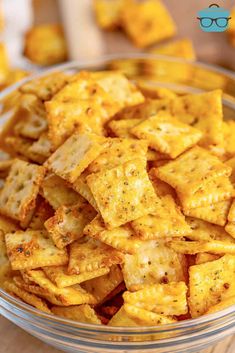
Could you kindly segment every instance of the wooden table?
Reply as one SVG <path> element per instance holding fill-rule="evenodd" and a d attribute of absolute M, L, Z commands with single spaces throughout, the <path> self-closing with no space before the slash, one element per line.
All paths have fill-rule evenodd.
<path fill-rule="evenodd" d="M 37 339 L 31 336 L 4 318 L 0 316 L 0 339 L 1 337 L 0 346 L 0 353 L 61 353 L 58 350 L 48 346 Z M 200 353 L 235 353 L 235 336 L 230 336 L 220 343 L 213 347 L 202 351 Z"/>

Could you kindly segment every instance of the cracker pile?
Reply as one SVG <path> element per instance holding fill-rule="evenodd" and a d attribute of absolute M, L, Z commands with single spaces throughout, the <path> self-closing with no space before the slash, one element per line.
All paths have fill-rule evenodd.
<path fill-rule="evenodd" d="M 82 322 L 115 326 L 134 326 L 168 324 L 217 311 L 235 303 L 235 203 L 234 199 L 235 165 L 234 121 L 223 121 L 221 90 L 197 94 L 179 95 L 166 89 L 145 85 L 138 87 L 117 71 L 101 72 L 82 72 L 72 75 L 57 73 L 29 82 L 19 88 L 19 98 L 13 114 L 2 130 L 0 142 L 1 148 L 0 175 L 2 182 L 0 194 L 0 285 L 12 295 L 42 311 Z"/>

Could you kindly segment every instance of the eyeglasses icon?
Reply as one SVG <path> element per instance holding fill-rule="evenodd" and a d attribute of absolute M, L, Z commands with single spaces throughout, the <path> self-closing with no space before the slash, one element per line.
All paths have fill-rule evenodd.
<path fill-rule="evenodd" d="M 229 10 L 222 8 L 218 7 L 220 6 L 216 4 L 212 4 L 207 8 L 205 8 L 199 11 L 197 19 L 200 21 L 200 28 L 205 32 L 221 32 L 225 31 L 228 27 L 229 23 L 230 18 L 231 19 Z"/>
<path fill-rule="evenodd" d="M 200 20 L 200 23 L 203 28 L 208 28 L 212 26 L 214 22 L 219 28 L 226 28 L 228 25 L 228 23 L 231 18 L 232 17 L 220 17 L 216 18 L 204 17 L 198 17 L 196 18 Z"/>

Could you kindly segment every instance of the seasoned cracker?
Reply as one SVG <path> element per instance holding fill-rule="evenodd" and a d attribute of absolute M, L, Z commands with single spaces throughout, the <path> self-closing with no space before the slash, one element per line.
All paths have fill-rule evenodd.
<path fill-rule="evenodd" d="M 143 245 L 143 241 L 137 237 L 132 228 L 128 225 L 118 227 L 111 230 L 106 229 L 105 225 L 100 216 L 98 215 L 91 223 L 86 226 L 84 230 L 84 234 L 86 234 L 95 239 L 97 239 L 106 244 L 124 253 L 134 254 L 136 251 L 140 250 Z"/>
<path fill-rule="evenodd" d="M 134 305 L 128 304 L 124 304 L 117 313 L 113 316 L 111 320 L 109 321 L 108 326 L 125 326 L 129 327 L 134 326 L 152 326 L 157 325 L 174 323 L 175 321 L 173 318 L 158 314 L 152 312 L 141 308 L 139 308 Z"/>
<path fill-rule="evenodd" d="M 160 45 L 157 47 L 150 50 L 150 53 L 176 57 L 178 57 L 190 60 L 195 60 L 196 58 L 196 54 L 193 45 L 192 41 L 188 38 L 182 38 L 184 39 L 180 39 L 168 42 L 167 44 Z"/>
<path fill-rule="evenodd" d="M 40 164 L 44 163 L 45 159 L 42 155 L 36 153 L 31 151 L 30 149 L 33 143 L 33 140 L 27 138 L 19 137 L 21 136 L 13 137 L 15 136 L 6 137 L 6 138 L 5 142 L 9 145 L 7 146 L 12 149 L 12 153 L 11 154 L 16 157 L 23 160 L 35 162 Z"/>
<path fill-rule="evenodd" d="M 92 324 L 101 324 L 101 321 L 97 315 L 95 311 L 90 305 L 84 304 L 83 305 L 67 307 L 53 306 L 51 309 L 52 313 L 63 318 L 85 323 Z"/>
<path fill-rule="evenodd" d="M 220 256 L 218 255 L 207 253 L 198 253 L 196 256 L 195 261 L 195 265 L 198 265 L 204 263 L 210 262 L 216 260 L 220 258 Z"/>
<path fill-rule="evenodd" d="M 9 278 L 12 274 L 12 272 L 9 260 L 7 254 L 7 253 L 4 234 L 2 230 L 1 229 L 0 236 L 0 288 L 3 288 L 4 282 L 9 279 Z"/>
<path fill-rule="evenodd" d="M 140 238 L 145 240 L 154 239 L 160 239 L 166 237 L 180 237 L 188 234 L 191 230 L 187 223 L 186 223 L 184 215 L 181 213 L 180 209 L 176 204 L 171 196 L 167 194 L 167 196 L 162 197 L 161 201 L 158 205 L 157 209 L 152 213 L 148 215 L 139 218 L 131 222 L 131 226 L 132 226 L 136 233 Z"/>
<path fill-rule="evenodd" d="M 59 288 L 54 285 L 46 276 L 43 271 L 39 270 L 30 270 L 28 272 L 30 276 L 36 284 L 38 284 L 41 288 L 46 289 L 48 293 L 53 295 L 59 299 L 63 304 L 65 306 L 84 304 L 94 304 L 95 302 L 95 298 L 89 293 L 82 289 L 80 285 L 77 284 L 69 287 L 63 288 Z"/>
<path fill-rule="evenodd" d="M 115 264 L 119 264 L 123 262 L 123 257 L 121 253 L 107 245 L 100 242 L 100 241 L 92 239 L 88 237 L 84 237 L 70 244 L 70 256 L 68 268 L 68 273 L 71 274 L 80 274 L 80 273 L 93 271 L 101 268 L 113 266 L 111 265 Z"/>
<path fill-rule="evenodd" d="M 164 5 L 160 0 L 147 0 L 146 2 L 140 3 L 131 2 L 128 6 L 122 13 L 123 28 L 137 46 L 143 48 L 156 42 L 172 37 L 176 33 L 176 28 L 172 18 L 171 18 L 170 14 Z"/>
<path fill-rule="evenodd" d="M 26 95 L 22 95 L 21 102 L 21 106 L 24 110 L 24 120 L 19 121 L 14 127 L 14 131 L 16 135 L 20 135 L 27 138 L 31 138 L 37 140 L 43 132 L 47 131 L 47 124 L 45 107 L 44 106 L 40 99 L 33 95 L 29 94 L 24 94 Z"/>
<path fill-rule="evenodd" d="M 219 240 L 232 241 L 231 237 L 228 235 L 222 226 L 215 225 L 205 221 L 196 218 L 188 217 L 187 216 L 186 220 L 189 225 L 191 229 L 191 231 L 187 236 L 189 239 L 198 241 L 203 240 L 201 241 Z"/>
<path fill-rule="evenodd" d="M 218 240 L 204 241 L 191 241 L 177 240 L 173 240 L 168 243 L 168 246 L 178 253 L 184 254 L 195 255 L 193 254 L 208 252 L 214 254 L 235 254 L 235 243 Z"/>
<path fill-rule="evenodd" d="M 110 272 L 105 275 L 101 276 L 100 277 L 91 279 L 81 284 L 82 288 L 83 288 L 89 293 L 95 297 L 97 303 L 102 303 L 106 298 L 119 284 L 123 282 L 123 277 L 122 272 L 118 266 L 114 265 L 110 267 Z"/>
<path fill-rule="evenodd" d="M 72 189 L 68 183 L 61 178 L 53 174 L 48 174 L 44 179 L 41 186 L 41 192 L 43 196 L 48 202 L 55 210 L 62 206 L 62 205 L 66 206 L 70 206 L 79 203 L 83 204 L 84 202 L 84 198 Z"/>
<path fill-rule="evenodd" d="M 83 236 L 83 231 L 86 225 L 96 216 L 96 212 L 91 205 L 90 205 L 84 200 L 83 204 L 79 203 L 71 206 L 62 206 L 57 209 L 53 217 L 49 218 L 44 224 L 52 239 L 56 246 L 60 249 L 62 249 L 71 243 Z"/>
<path fill-rule="evenodd" d="M 231 205 L 231 199 L 227 200 L 216 203 L 207 204 L 204 206 L 188 209 L 184 209 L 184 214 L 187 216 L 193 217 L 218 225 L 223 226 L 226 224 L 229 210 Z"/>
<path fill-rule="evenodd" d="M 98 157 L 89 164 L 88 169 L 89 173 L 95 173 L 105 169 L 110 169 L 126 162 L 133 160 L 137 158 L 141 158 L 145 159 L 147 151 L 147 142 L 143 140 L 144 141 L 138 141 L 133 139 L 117 138 L 111 138 L 107 140 L 106 147 L 101 152 Z"/>
<path fill-rule="evenodd" d="M 172 158 L 175 158 L 186 150 L 195 145 L 202 137 L 202 133 L 198 130 L 188 125 L 181 122 L 177 119 L 173 117 L 167 112 L 162 111 L 155 115 L 150 117 L 139 124 L 135 126 L 131 129 L 131 133 L 139 138 L 147 140 L 149 146 L 155 150 L 166 154 Z"/>
<path fill-rule="evenodd" d="M 235 237 L 235 222 L 228 222 L 226 226 L 225 225 L 225 229 L 234 239 Z"/>
<path fill-rule="evenodd" d="M 80 72 L 76 77 L 53 97 L 53 99 L 45 103 L 49 129 L 49 138 L 54 149 L 61 145 L 73 132 L 82 127 L 97 133 L 102 134 L 103 124 L 117 112 L 120 108 L 118 103 L 112 99 L 111 95 L 104 90 L 87 72 Z"/>
<path fill-rule="evenodd" d="M 115 135 L 116 136 L 122 138 L 132 138 L 134 137 L 130 130 L 142 121 L 142 119 L 126 119 L 122 120 L 114 120 L 109 123 L 108 126 Z"/>
<path fill-rule="evenodd" d="M 21 288 L 17 287 L 17 285 L 13 282 L 9 281 L 5 281 L 4 285 L 4 289 L 5 289 L 10 293 L 16 294 L 15 295 L 26 303 L 31 305 L 40 310 L 47 313 L 51 313 L 51 311 L 48 307 L 45 301 L 33 294 L 28 292 Z"/>
<path fill-rule="evenodd" d="M 24 50 L 23 54 L 30 60 L 34 63 L 41 66 L 48 66 L 64 62 L 67 60 L 67 47 L 62 25 L 55 23 L 41 23 L 43 24 L 38 24 L 31 28 L 25 33 Z"/>
<path fill-rule="evenodd" d="M 229 307 L 234 305 L 235 303 L 235 295 L 232 296 L 227 298 L 220 301 L 219 303 L 212 306 L 207 310 L 205 314 L 211 314 L 225 309 Z"/>
<path fill-rule="evenodd" d="M 223 128 L 224 144 L 225 150 L 228 155 L 233 156 L 234 156 L 235 152 L 235 137 L 234 139 L 235 131 L 235 124 L 234 120 L 227 120 L 223 122 Z"/>
<path fill-rule="evenodd" d="M 98 207 L 90 189 L 88 185 L 87 186 L 87 181 L 86 179 L 89 174 L 90 174 L 88 170 L 86 169 L 75 181 L 75 182 L 71 184 L 71 187 L 79 194 L 85 199 L 92 205 L 94 209 L 98 210 Z"/>
<path fill-rule="evenodd" d="M 125 0 L 115 0 L 110 2 L 110 0 L 94 0 L 94 8 L 97 24 L 103 29 L 108 30 L 112 30 L 117 28 L 122 25 L 121 24 L 121 12 L 126 2 Z"/>
<path fill-rule="evenodd" d="M 38 197 L 36 207 L 34 213 L 30 222 L 27 227 L 33 230 L 45 230 L 44 224 L 47 220 L 48 219 L 53 216 L 54 212 L 52 208 L 47 201 L 45 201 L 42 197 Z"/>
<path fill-rule="evenodd" d="M 27 230 L 25 231 L 17 231 L 13 233 L 9 233 L 5 236 L 7 252 L 13 270 L 17 270 L 30 269 L 37 268 L 43 266 L 64 265 L 68 263 L 68 256 L 66 250 L 62 250 L 57 248 L 53 243 L 48 234 L 44 231 Z"/>
<path fill-rule="evenodd" d="M 231 205 L 231 207 L 229 211 L 228 217 L 228 221 L 233 222 L 235 222 L 235 201 L 234 199 Z"/>
<path fill-rule="evenodd" d="M 17 220 L 21 221 L 25 220 L 29 212 L 34 209 L 37 195 L 44 176 L 45 171 L 43 167 L 28 163 L 21 160 L 15 160 L 15 162 L 13 163 L 10 171 L 0 195 L 0 212 L 5 215 Z"/>
<path fill-rule="evenodd" d="M 223 145 L 224 138 L 222 128 L 223 119 L 222 102 L 222 91 L 218 89 L 213 91 L 202 93 L 185 95 L 174 100 L 171 107 L 171 111 L 174 116 L 180 117 L 181 121 L 194 127 L 202 131 L 203 136 L 200 142 L 201 145 L 206 147 L 211 146 L 219 146 Z"/>
<path fill-rule="evenodd" d="M 47 133 L 42 133 L 39 138 L 38 140 L 34 141 L 28 149 L 29 153 L 38 155 L 42 157 L 43 163 L 51 154 L 51 144 L 49 139 Z"/>
<path fill-rule="evenodd" d="M 192 191 L 189 187 L 185 192 L 179 191 L 177 195 L 178 195 L 180 201 L 184 209 L 188 209 L 195 208 L 210 204 L 217 203 L 221 201 L 228 200 L 234 195 L 234 189 L 228 177 L 221 176 L 209 181 L 202 183 L 200 187 L 196 191 Z"/>
<path fill-rule="evenodd" d="M 168 284 L 162 284 L 146 285 L 141 289 L 135 292 L 128 292 L 128 291 L 123 294 L 124 302 L 159 314 L 166 315 L 182 315 L 188 312 L 186 295 L 187 293 L 187 285 L 183 282 L 173 282 Z"/>
<path fill-rule="evenodd" d="M 184 256 L 178 255 L 174 250 L 170 249 L 156 241 L 152 240 L 153 241 L 146 241 L 140 250 L 133 255 L 125 255 L 124 261 L 122 268 L 125 283 L 128 290 L 132 291 L 137 290 L 148 284 L 165 283 L 183 281 L 185 280 L 185 269 L 186 265 Z"/>
<path fill-rule="evenodd" d="M 57 175 L 68 181 L 72 183 L 77 179 L 86 168 L 101 152 L 104 147 L 104 144 L 102 144 L 102 140 L 97 137 L 90 134 L 81 134 L 81 135 L 77 133 L 71 136 L 62 146 L 57 149 L 47 161 L 46 164 L 47 168 L 53 172 Z"/>
<path fill-rule="evenodd" d="M 212 155 L 206 150 L 200 147 L 194 147 L 175 160 L 168 163 L 157 170 L 157 176 L 162 180 L 169 184 L 177 190 L 183 193 L 189 190 L 193 193 L 199 189 L 202 185 L 210 180 L 220 176 L 230 176 L 232 169 L 228 166 L 222 163 L 217 157 Z"/>
<path fill-rule="evenodd" d="M 80 274 L 76 275 L 69 275 L 67 271 L 67 267 L 65 266 L 50 266 L 48 267 L 43 267 L 43 270 L 48 278 L 54 283 L 57 287 L 62 288 L 70 286 L 84 282 L 97 277 L 103 276 L 109 273 L 110 269 L 109 267 L 105 268 L 105 267 L 94 271 L 88 272 L 84 272 Z"/>
<path fill-rule="evenodd" d="M 171 317 L 166 316 L 154 313 L 154 312 L 146 310 L 130 304 L 124 304 L 124 309 L 127 314 L 128 315 L 133 319 L 142 322 L 142 325 L 152 326 L 153 325 L 159 325 L 168 324 L 176 322 L 176 320 Z"/>
<path fill-rule="evenodd" d="M 25 83 L 20 87 L 20 91 L 25 94 L 31 94 L 36 95 L 40 100 L 45 101 L 50 100 L 58 91 L 64 87 L 67 82 L 68 78 L 68 77 L 65 73 L 61 72 L 56 72 L 49 75 L 36 79 L 34 79 Z"/>
<path fill-rule="evenodd" d="M 191 314 L 193 318 L 197 317 L 204 314 L 212 307 L 217 304 L 222 300 L 226 299 L 230 296 L 234 295 L 234 286 L 233 282 L 235 267 L 235 256 L 231 255 L 226 255 L 221 258 L 217 260 L 198 265 L 192 266 L 189 269 L 189 290 L 190 294 L 189 299 L 189 305 Z"/>
<path fill-rule="evenodd" d="M 39 297 L 45 299 L 50 303 L 54 305 L 64 306 L 63 302 L 61 301 L 59 297 L 51 292 L 50 292 L 45 288 L 41 287 L 33 281 L 33 280 L 27 272 L 27 276 L 28 280 L 26 282 L 25 279 L 26 275 L 24 275 L 23 280 L 21 276 L 16 276 L 13 278 L 14 282 L 19 288 L 23 289 L 27 292 L 34 294 Z"/>
<path fill-rule="evenodd" d="M 147 174 L 145 167 L 145 161 L 141 159 L 136 159 L 109 170 L 105 170 L 98 173 L 92 174 L 87 177 L 87 182 L 96 201 L 98 208 L 107 227 L 110 229 L 117 227 L 130 221 L 149 213 L 155 209 L 158 200 Z"/>

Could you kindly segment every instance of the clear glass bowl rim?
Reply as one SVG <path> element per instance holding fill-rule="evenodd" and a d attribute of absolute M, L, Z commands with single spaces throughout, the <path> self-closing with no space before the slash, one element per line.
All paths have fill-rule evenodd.
<path fill-rule="evenodd" d="M 11 310 L 25 314 L 29 317 L 45 324 L 46 322 L 54 324 L 62 325 L 62 327 L 66 326 L 68 333 L 70 328 L 76 329 L 89 332 L 104 333 L 112 335 L 118 335 L 122 334 L 127 335 L 138 335 L 173 332 L 187 330 L 202 325 L 205 327 L 212 324 L 216 321 L 223 321 L 232 316 L 234 327 L 235 325 L 235 305 L 229 307 L 216 313 L 202 316 L 198 318 L 181 321 L 173 324 L 154 326 L 128 327 L 117 327 L 93 324 L 88 324 L 71 320 L 45 313 L 29 305 L 24 303 L 5 292 L 4 290 L 0 289 L 0 307 L 7 308 Z M 45 69 L 22 80 L 0 92 L 0 101 L 20 87 L 24 83 L 32 80 L 36 78 L 42 77 L 54 72 L 74 69 L 81 70 L 89 70 L 89 66 L 94 66 L 105 65 L 114 60 L 132 59 L 147 60 L 149 59 L 154 60 L 163 60 L 169 62 L 185 63 L 192 64 L 196 67 L 204 68 L 222 75 L 229 76 L 235 83 L 235 74 L 228 70 L 217 66 L 203 63 L 197 61 L 192 62 L 188 60 L 183 60 L 179 58 L 175 58 L 161 55 L 155 55 L 149 54 L 135 53 L 133 54 L 118 54 L 102 56 L 98 59 L 90 59 L 79 61 L 73 61 L 68 63 L 57 65 L 49 69 Z M 235 110 L 235 104 L 229 102 L 229 105 Z M 169 341 L 169 339 L 164 339 L 164 341 Z M 150 341 L 145 341 L 142 343 L 147 343 Z M 156 341 L 160 343 L 161 339 Z"/>

